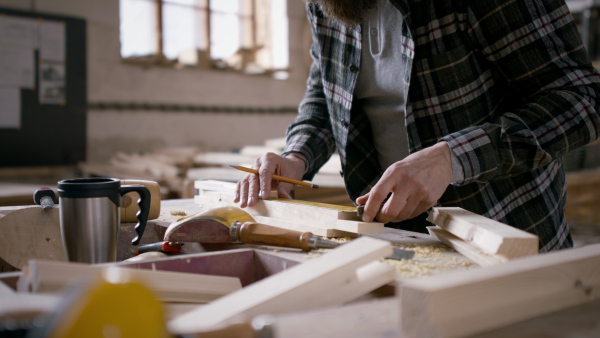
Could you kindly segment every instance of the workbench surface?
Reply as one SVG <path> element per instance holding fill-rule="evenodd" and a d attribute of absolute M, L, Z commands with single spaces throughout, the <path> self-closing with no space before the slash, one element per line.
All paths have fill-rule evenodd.
<path fill-rule="evenodd" d="M 295 334 L 286 337 L 299 336 L 298 327 L 304 323 L 310 330 L 312 336 L 346 337 L 376 337 L 403 336 L 398 330 L 399 311 L 398 300 L 394 295 L 395 285 L 390 284 L 343 307 L 282 315 L 276 319 Z M 463 270 L 478 269 L 478 265 L 434 239 L 429 235 L 394 229 L 386 228 L 383 233 L 364 235 L 390 241 L 394 246 L 415 251 L 415 257 L 411 260 L 394 261 L 386 260 L 388 264 L 395 266 L 399 283 L 405 279 L 426 278 L 431 275 L 458 273 Z M 514 337 L 566 337 L 600 337 L 600 321 L 598 317 L 600 310 L 600 299 L 588 303 L 528 320 L 475 336 L 479 338 Z M 232 245 L 220 247 L 208 247 L 185 243 L 184 252 L 189 254 L 230 249 L 239 249 L 230 251 L 245 255 L 245 249 L 252 249 L 259 255 L 281 258 L 276 263 L 280 265 L 274 273 L 289 265 L 298 264 L 326 252 L 322 250 L 307 254 L 299 250 L 243 245 Z M 191 215 L 204 210 L 191 199 L 162 200 L 160 216 L 157 220 L 149 221 L 141 243 L 150 243 L 162 240 L 161 233 L 172 222 L 186 215 Z M 123 260 L 133 256 L 134 247 L 129 244 L 134 233 L 134 224 L 122 224 L 122 231 L 120 236 L 118 260 Z M 329 325 L 342 319 L 347 324 L 349 314 L 360 319 L 353 323 L 348 323 L 348 328 L 331 335 Z M 0 280 L 16 282 L 19 272 L 5 274 Z M 376 304 L 375 311 L 372 304 Z M 362 311 L 366 313 L 358 315 Z"/>
<path fill-rule="evenodd" d="M 410 260 L 395 261 L 389 259 L 385 261 L 396 268 L 398 278 L 418 278 L 431 275 L 475 268 L 479 267 L 468 259 L 430 236 L 425 234 L 389 228 L 385 228 L 383 233 L 377 234 L 366 234 L 366 236 L 390 241 L 396 247 L 406 250 L 415 251 L 415 256 Z M 175 199 L 173 200 L 164 200 L 161 204 L 161 210 L 159 218 L 155 222 L 164 226 L 184 216 L 171 215 L 172 212 L 189 215 L 204 211 L 193 199 Z M 308 254 L 295 249 L 261 247 L 266 250 L 276 251 L 281 256 L 288 259 L 303 260 L 313 258 L 328 250 L 316 250 Z M 332 238 L 333 241 L 344 242 L 352 239 L 348 238 L 337 239 Z M 194 247 L 189 253 L 198 252 L 198 247 Z"/>
<path fill-rule="evenodd" d="M 428 235 L 414 232 L 386 228 L 384 233 L 367 235 L 373 237 L 390 241 L 397 247 L 417 251 L 413 261 L 390 262 L 397 265 L 398 280 L 413 278 L 425 278 L 430 275 L 456 272 L 463 270 L 480 268 L 465 257 Z M 520 337 L 600 337 L 600 322 L 598 315 L 600 311 L 600 299 L 585 304 L 573 307 L 473 336 L 479 338 Z M 387 337 L 391 333 L 402 337 L 394 321 L 386 321 L 387 316 L 396 314 L 397 307 L 396 300 L 388 297 L 384 291 L 380 302 L 382 316 L 362 314 L 360 323 L 352 324 L 343 319 L 348 328 L 332 336 L 339 337 L 364 337 L 365 333 L 372 337 Z M 290 323 L 289 329 L 298 334 L 298 329 L 303 323 L 309 325 L 312 335 L 317 336 L 325 334 L 332 335 L 326 330 L 330 323 L 334 323 L 340 315 L 344 314 L 344 309 L 325 309 L 306 313 L 282 315 L 279 319 L 281 323 Z M 159 221 L 171 222 L 182 216 L 171 216 L 170 211 L 183 211 L 189 215 L 203 210 L 191 199 L 187 200 L 164 200 Z M 307 259 L 307 254 L 293 250 L 262 248 L 276 252 L 283 257 L 295 260 Z M 362 297 L 359 301 L 348 305 L 346 311 L 364 311 L 361 307 L 365 304 L 365 308 L 372 312 L 372 308 L 361 301 L 369 298 Z"/>

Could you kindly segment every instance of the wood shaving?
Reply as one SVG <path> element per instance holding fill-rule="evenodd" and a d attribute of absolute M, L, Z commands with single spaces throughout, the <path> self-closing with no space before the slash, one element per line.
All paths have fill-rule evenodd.
<path fill-rule="evenodd" d="M 382 259 L 380 260 L 396 268 L 397 278 L 416 278 L 438 274 L 444 272 L 460 270 L 466 270 L 474 265 L 471 261 L 464 257 L 457 255 L 453 255 L 456 251 L 442 244 L 438 245 L 410 244 L 393 242 L 391 244 L 395 247 L 401 249 L 415 252 L 414 258 L 407 260 L 402 260 Z M 338 238 L 327 238 L 330 240 L 339 243 L 345 243 L 351 241 L 356 238 L 348 237 L 342 237 Z"/>
<path fill-rule="evenodd" d="M 448 247 L 440 245 L 405 244 L 393 243 L 394 246 L 404 250 L 409 250 L 415 252 L 413 259 L 409 260 L 395 260 L 385 259 L 384 262 L 396 268 L 398 278 L 416 278 L 426 276 L 435 275 L 447 271 L 465 270 L 474 265 L 471 261 L 461 256 L 457 256 L 448 254 L 455 251 Z"/>

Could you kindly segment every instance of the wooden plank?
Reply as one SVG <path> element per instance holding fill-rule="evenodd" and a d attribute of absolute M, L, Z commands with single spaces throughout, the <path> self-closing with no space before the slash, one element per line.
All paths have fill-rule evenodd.
<path fill-rule="evenodd" d="M 259 200 L 255 206 L 244 208 L 249 214 L 290 221 L 300 224 L 305 224 L 314 227 L 318 227 L 360 234 L 369 233 L 382 233 L 384 228 L 384 223 L 374 222 L 364 222 L 357 220 L 349 220 L 348 212 L 353 208 L 330 205 L 332 207 L 324 207 L 317 203 L 313 203 L 305 201 L 291 200 L 280 200 Z M 201 206 L 210 208 L 222 205 L 238 206 L 238 204 L 233 202 L 233 194 L 227 192 L 205 191 L 203 196 L 196 196 L 195 201 Z"/>
<path fill-rule="evenodd" d="M 297 312 L 274 316 L 270 325 L 276 337 L 297 338 L 311 337 L 346 338 L 382 337 L 380 338 L 400 337 L 399 326 L 400 315 L 397 300 L 393 297 L 354 303 L 339 307 L 321 309 L 305 312 Z"/>
<path fill-rule="evenodd" d="M 34 257 L 43 257 L 50 260 L 66 261 L 60 230 L 59 210 L 56 204 L 53 209 L 48 210 L 44 210 L 39 206 L 34 205 L 32 206 L 4 207 L 0 207 L 0 257 L 15 268 L 20 269 L 27 264 L 28 259 Z"/>
<path fill-rule="evenodd" d="M 35 294 L 19 293 L 12 293 L 10 294 L 2 294 L 0 305 L 0 318 L 4 319 L 12 317 L 17 318 L 22 318 L 27 315 L 34 315 L 38 316 L 41 314 L 52 313 L 56 311 L 63 297 L 56 295 Z"/>
<path fill-rule="evenodd" d="M 432 237 L 449 246 L 474 262 L 482 266 L 489 266 L 503 263 L 507 261 L 505 257 L 497 255 L 490 255 L 484 252 L 479 248 L 467 241 L 465 241 L 438 227 L 426 227 Z"/>
<path fill-rule="evenodd" d="M 537 255 L 539 248 L 539 239 L 537 236 L 516 228 L 457 207 L 440 207 L 433 209 L 428 218 L 429 221 L 443 229 L 462 239 L 471 243 L 486 253 L 493 255 L 501 255 L 509 259 L 533 255 Z"/>
<path fill-rule="evenodd" d="M 103 266 L 60 262 L 31 260 L 16 286 L 19 292 L 52 293 L 62 292 L 64 288 L 85 283 L 92 278 L 106 273 L 111 268 L 116 268 L 130 274 L 133 279 L 139 280 L 151 290 L 155 292 L 162 301 L 180 302 L 205 303 L 242 288 L 239 278 L 207 275 L 137 269 L 128 269 L 120 267 L 116 264 Z"/>
<path fill-rule="evenodd" d="M 454 337 L 465 336 L 487 331 L 531 318 L 591 301 L 600 297 L 600 244 L 574 249 L 565 250 L 517 259 L 497 266 L 482 268 L 416 280 L 402 280 L 397 287 L 401 309 L 401 323 L 403 332 L 409 337 Z"/>
<path fill-rule="evenodd" d="M 307 231 L 311 232 L 316 235 L 326 237 L 357 237 L 357 233 L 348 232 L 309 225 L 295 222 L 291 221 L 256 215 L 253 215 L 253 217 L 257 222 L 286 229 L 298 231 Z"/>
<path fill-rule="evenodd" d="M 393 252 L 389 242 L 363 237 L 330 251 L 323 255 L 261 280 L 198 309 L 175 318 L 168 323 L 169 331 L 175 334 L 188 334 L 203 331 L 219 325 L 225 325 L 242 318 L 248 319 L 259 314 L 279 314 L 294 311 L 300 311 L 343 304 L 392 281 L 395 273 L 393 268 L 375 260 L 388 256 Z"/>

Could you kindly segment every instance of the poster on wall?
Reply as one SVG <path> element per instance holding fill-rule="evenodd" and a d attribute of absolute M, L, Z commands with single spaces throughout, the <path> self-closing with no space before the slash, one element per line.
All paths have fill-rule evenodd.
<path fill-rule="evenodd" d="M 65 92 L 66 88 L 65 73 L 65 66 L 64 62 L 42 60 L 39 66 L 39 81 L 40 85 L 39 92 L 39 98 L 40 104 L 56 104 L 65 105 L 66 101 Z"/>
<path fill-rule="evenodd" d="M 35 85 L 35 71 L 34 50 L 17 46 L 7 46 L 3 44 L 0 44 L 0 86 L 19 87 L 29 89 L 34 89 Z"/>
<path fill-rule="evenodd" d="M 66 82 L 65 37 L 65 26 L 64 22 L 42 21 L 40 24 L 40 50 L 39 73 L 39 98 L 40 104 L 53 104 L 66 105 Z"/>

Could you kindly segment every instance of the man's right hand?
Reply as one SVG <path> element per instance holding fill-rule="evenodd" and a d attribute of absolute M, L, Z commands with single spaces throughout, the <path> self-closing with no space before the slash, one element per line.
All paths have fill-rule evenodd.
<path fill-rule="evenodd" d="M 259 174 L 248 174 L 242 180 L 237 183 L 234 201 L 236 203 L 240 202 L 240 207 L 254 206 L 258 202 L 258 198 L 267 199 L 271 190 L 276 189 L 279 197 L 292 199 L 290 194 L 294 184 L 283 182 L 271 179 L 274 174 L 294 179 L 301 180 L 305 170 L 305 161 L 301 155 L 296 153 L 283 156 L 278 155 L 274 153 L 267 153 L 256 160 L 252 168 L 258 170 Z"/>

